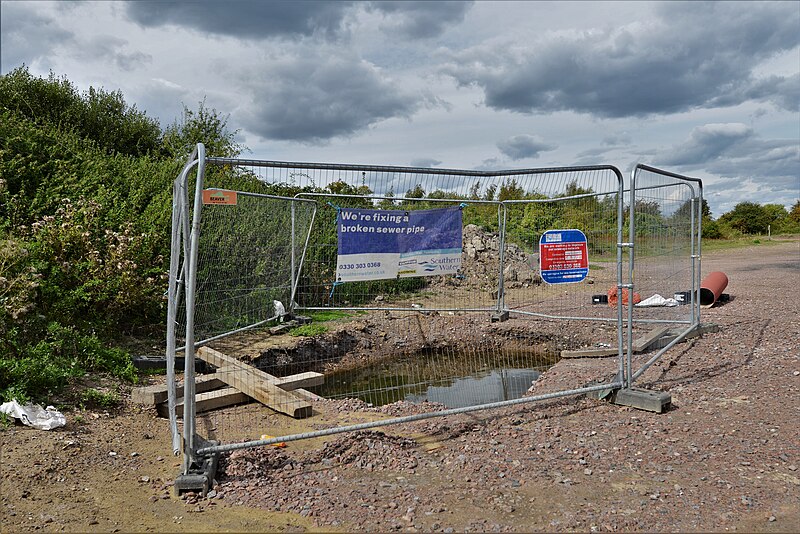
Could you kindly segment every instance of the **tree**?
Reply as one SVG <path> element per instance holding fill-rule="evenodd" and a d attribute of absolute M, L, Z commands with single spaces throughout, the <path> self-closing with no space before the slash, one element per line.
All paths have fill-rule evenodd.
<path fill-rule="evenodd" d="M 725 223 L 734 229 L 746 234 L 758 234 L 765 233 L 771 221 L 769 213 L 760 205 L 753 202 L 745 201 L 737 204 L 732 211 L 722 215 L 719 220 Z"/>
<path fill-rule="evenodd" d="M 491 201 L 495 199 L 495 194 L 497 190 L 497 185 L 495 184 L 490 184 L 492 185 L 488 186 L 484 194 L 484 200 Z"/>
<path fill-rule="evenodd" d="M 783 220 L 787 218 L 789 214 L 783 205 L 777 204 L 766 204 L 761 207 L 765 213 L 771 224 L 780 224 Z"/>
<path fill-rule="evenodd" d="M 205 99 L 199 102 L 197 111 L 193 111 L 184 105 L 182 118 L 173 122 L 170 126 L 165 129 L 162 139 L 163 148 L 166 154 L 173 157 L 181 158 L 186 157 L 197 143 L 204 143 L 207 156 L 222 157 L 236 157 L 242 153 L 243 147 L 234 140 L 238 130 L 230 131 L 227 126 L 228 116 L 221 115 L 216 109 L 206 107 Z"/>
<path fill-rule="evenodd" d="M 502 201 L 509 200 L 518 200 L 523 198 L 524 194 L 524 190 L 518 183 L 516 179 L 512 178 L 502 181 L 498 195 L 498 200 Z"/>
<path fill-rule="evenodd" d="M 593 193 L 593 189 L 589 188 L 584 188 L 577 185 L 577 180 L 573 180 L 567 184 L 564 194 L 559 196 L 566 197 L 575 196 L 589 194 Z"/>
<path fill-rule="evenodd" d="M 800 200 L 798 200 L 793 206 L 788 216 L 791 221 L 797 224 L 800 224 Z"/>
<path fill-rule="evenodd" d="M 58 78 L 52 71 L 47 79 L 32 76 L 26 67 L 22 66 L 0 77 L 0 109 L 9 111 L 14 115 L 42 126 L 49 125 L 63 132 L 73 132 L 82 138 L 91 140 L 108 153 L 135 156 L 143 156 L 158 149 L 161 132 L 158 122 L 137 109 L 135 105 L 128 105 L 120 91 L 108 92 L 101 88 L 91 87 L 82 95 L 66 77 Z"/>
<path fill-rule="evenodd" d="M 481 184 L 480 180 L 476 180 L 470 188 L 469 193 L 469 199 L 476 200 L 480 199 L 480 194 Z"/>
<path fill-rule="evenodd" d="M 691 219 L 691 209 L 693 204 L 692 200 L 687 200 L 673 213 L 672 218 L 676 220 L 683 220 L 687 221 Z M 705 221 L 711 219 L 711 212 L 707 201 L 704 197 L 702 200 L 702 210 L 703 225 Z"/>
<path fill-rule="evenodd" d="M 408 199 L 421 199 L 425 197 L 425 191 L 418 182 L 415 187 L 406 191 L 405 196 Z M 412 201 L 405 200 L 401 202 L 401 205 L 409 205 Z"/>
<path fill-rule="evenodd" d="M 388 198 L 381 199 L 378 205 L 379 209 L 387 210 L 391 210 L 396 207 L 394 203 L 393 199 L 395 195 L 393 189 L 388 190 L 383 196 Z"/>

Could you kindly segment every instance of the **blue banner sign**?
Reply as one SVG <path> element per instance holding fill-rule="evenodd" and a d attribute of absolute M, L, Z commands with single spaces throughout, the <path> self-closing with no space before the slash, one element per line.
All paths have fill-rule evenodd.
<path fill-rule="evenodd" d="M 587 239 L 583 231 L 572 229 L 566 230 L 548 230 L 541 236 L 539 245 L 540 253 L 540 271 L 543 281 L 549 284 L 576 283 L 585 279 L 588 274 L 588 254 Z"/>
<path fill-rule="evenodd" d="M 340 208 L 337 219 L 338 251 L 336 281 L 342 282 L 454 274 L 460 269 L 462 252 L 462 218 L 461 207 L 411 211 Z"/>

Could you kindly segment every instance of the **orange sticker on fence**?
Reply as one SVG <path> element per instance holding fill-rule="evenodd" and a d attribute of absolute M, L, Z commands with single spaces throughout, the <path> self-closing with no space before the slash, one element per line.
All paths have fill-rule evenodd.
<path fill-rule="evenodd" d="M 237 192 L 233 191 L 226 191 L 210 189 L 203 190 L 203 205 L 237 205 Z"/>

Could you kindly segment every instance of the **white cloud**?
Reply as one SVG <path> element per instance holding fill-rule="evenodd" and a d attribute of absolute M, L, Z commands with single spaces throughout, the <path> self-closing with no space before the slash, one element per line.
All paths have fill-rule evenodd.
<path fill-rule="evenodd" d="M 798 47 L 796 5 L 789 3 L 762 3 L 743 14 L 739 3 L 689 3 L 669 2 L 661 5 L 647 23 L 632 23 L 615 28 L 548 34 L 526 41 L 495 41 L 451 53 L 449 63 L 440 70 L 464 85 L 476 85 L 484 91 L 484 104 L 492 109 L 529 113 L 548 113 L 561 110 L 570 110 L 602 117 L 631 117 L 675 113 L 693 109 L 735 105 L 748 100 L 766 101 L 789 110 L 796 110 L 798 89 L 794 77 L 776 75 L 757 79 L 753 72 L 759 62 Z"/>
<path fill-rule="evenodd" d="M 0 73 L 25 64 L 35 76 L 64 75 L 82 91 L 91 86 L 122 91 L 126 100 L 167 125 L 180 116 L 184 104 L 194 110 L 200 101 L 230 117 L 228 124 L 249 147 L 254 158 L 492 170 L 530 164 L 547 167 L 610 163 L 627 172 L 639 161 L 704 179 L 715 215 L 732 208 L 738 198 L 791 205 L 799 196 L 800 11 L 796 2 L 377 2 L 33 2 L 0 0 Z M 416 185 L 395 180 L 396 194 Z"/>
<path fill-rule="evenodd" d="M 2 38 L 2 46 L 0 46 L 0 72 L 5 73 L 23 64 L 32 65 L 52 54 L 56 48 L 75 40 L 75 33 L 60 26 L 57 19 L 36 9 L 36 4 L 3 1 L 0 5 L 0 34 Z"/>

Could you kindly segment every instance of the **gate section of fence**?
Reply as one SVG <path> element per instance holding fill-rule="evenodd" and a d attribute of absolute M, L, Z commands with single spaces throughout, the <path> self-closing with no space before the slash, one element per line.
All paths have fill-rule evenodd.
<path fill-rule="evenodd" d="M 623 296 L 623 189 L 620 171 L 610 166 L 515 170 L 493 172 L 206 158 L 200 145 L 176 181 L 169 297 L 168 360 L 185 351 L 183 401 L 170 392 L 171 426 L 176 429 L 175 414 L 183 414 L 184 471 L 216 452 L 276 443 L 622 387 L 624 355 L 622 308 L 595 301 L 594 294 Z M 374 413 L 370 421 L 350 424 L 316 415 L 325 398 L 359 398 L 367 407 L 402 400 L 435 402 L 425 412 L 400 417 Z M 593 360 L 592 376 L 575 375 L 567 380 L 537 380 L 538 375 L 566 352 L 586 346 L 608 350 L 607 358 Z M 217 370 L 195 378 L 195 354 Z M 240 405 L 207 411 L 216 406 L 238 395 Z M 190 210 L 190 171 L 197 168 Z M 243 404 L 256 397 L 263 404 Z M 308 424 L 295 420 L 311 416 Z"/>
<path fill-rule="evenodd" d="M 639 164 L 632 170 L 628 220 L 629 240 L 633 245 L 628 270 L 628 281 L 634 306 L 629 306 L 627 317 L 628 333 L 627 370 L 626 383 L 630 384 L 638 378 L 669 349 L 698 327 L 700 319 L 699 292 L 700 281 L 701 227 L 703 203 L 701 180 Z M 631 360 L 632 339 L 638 327 L 661 328 L 670 342 L 635 370 Z"/>

